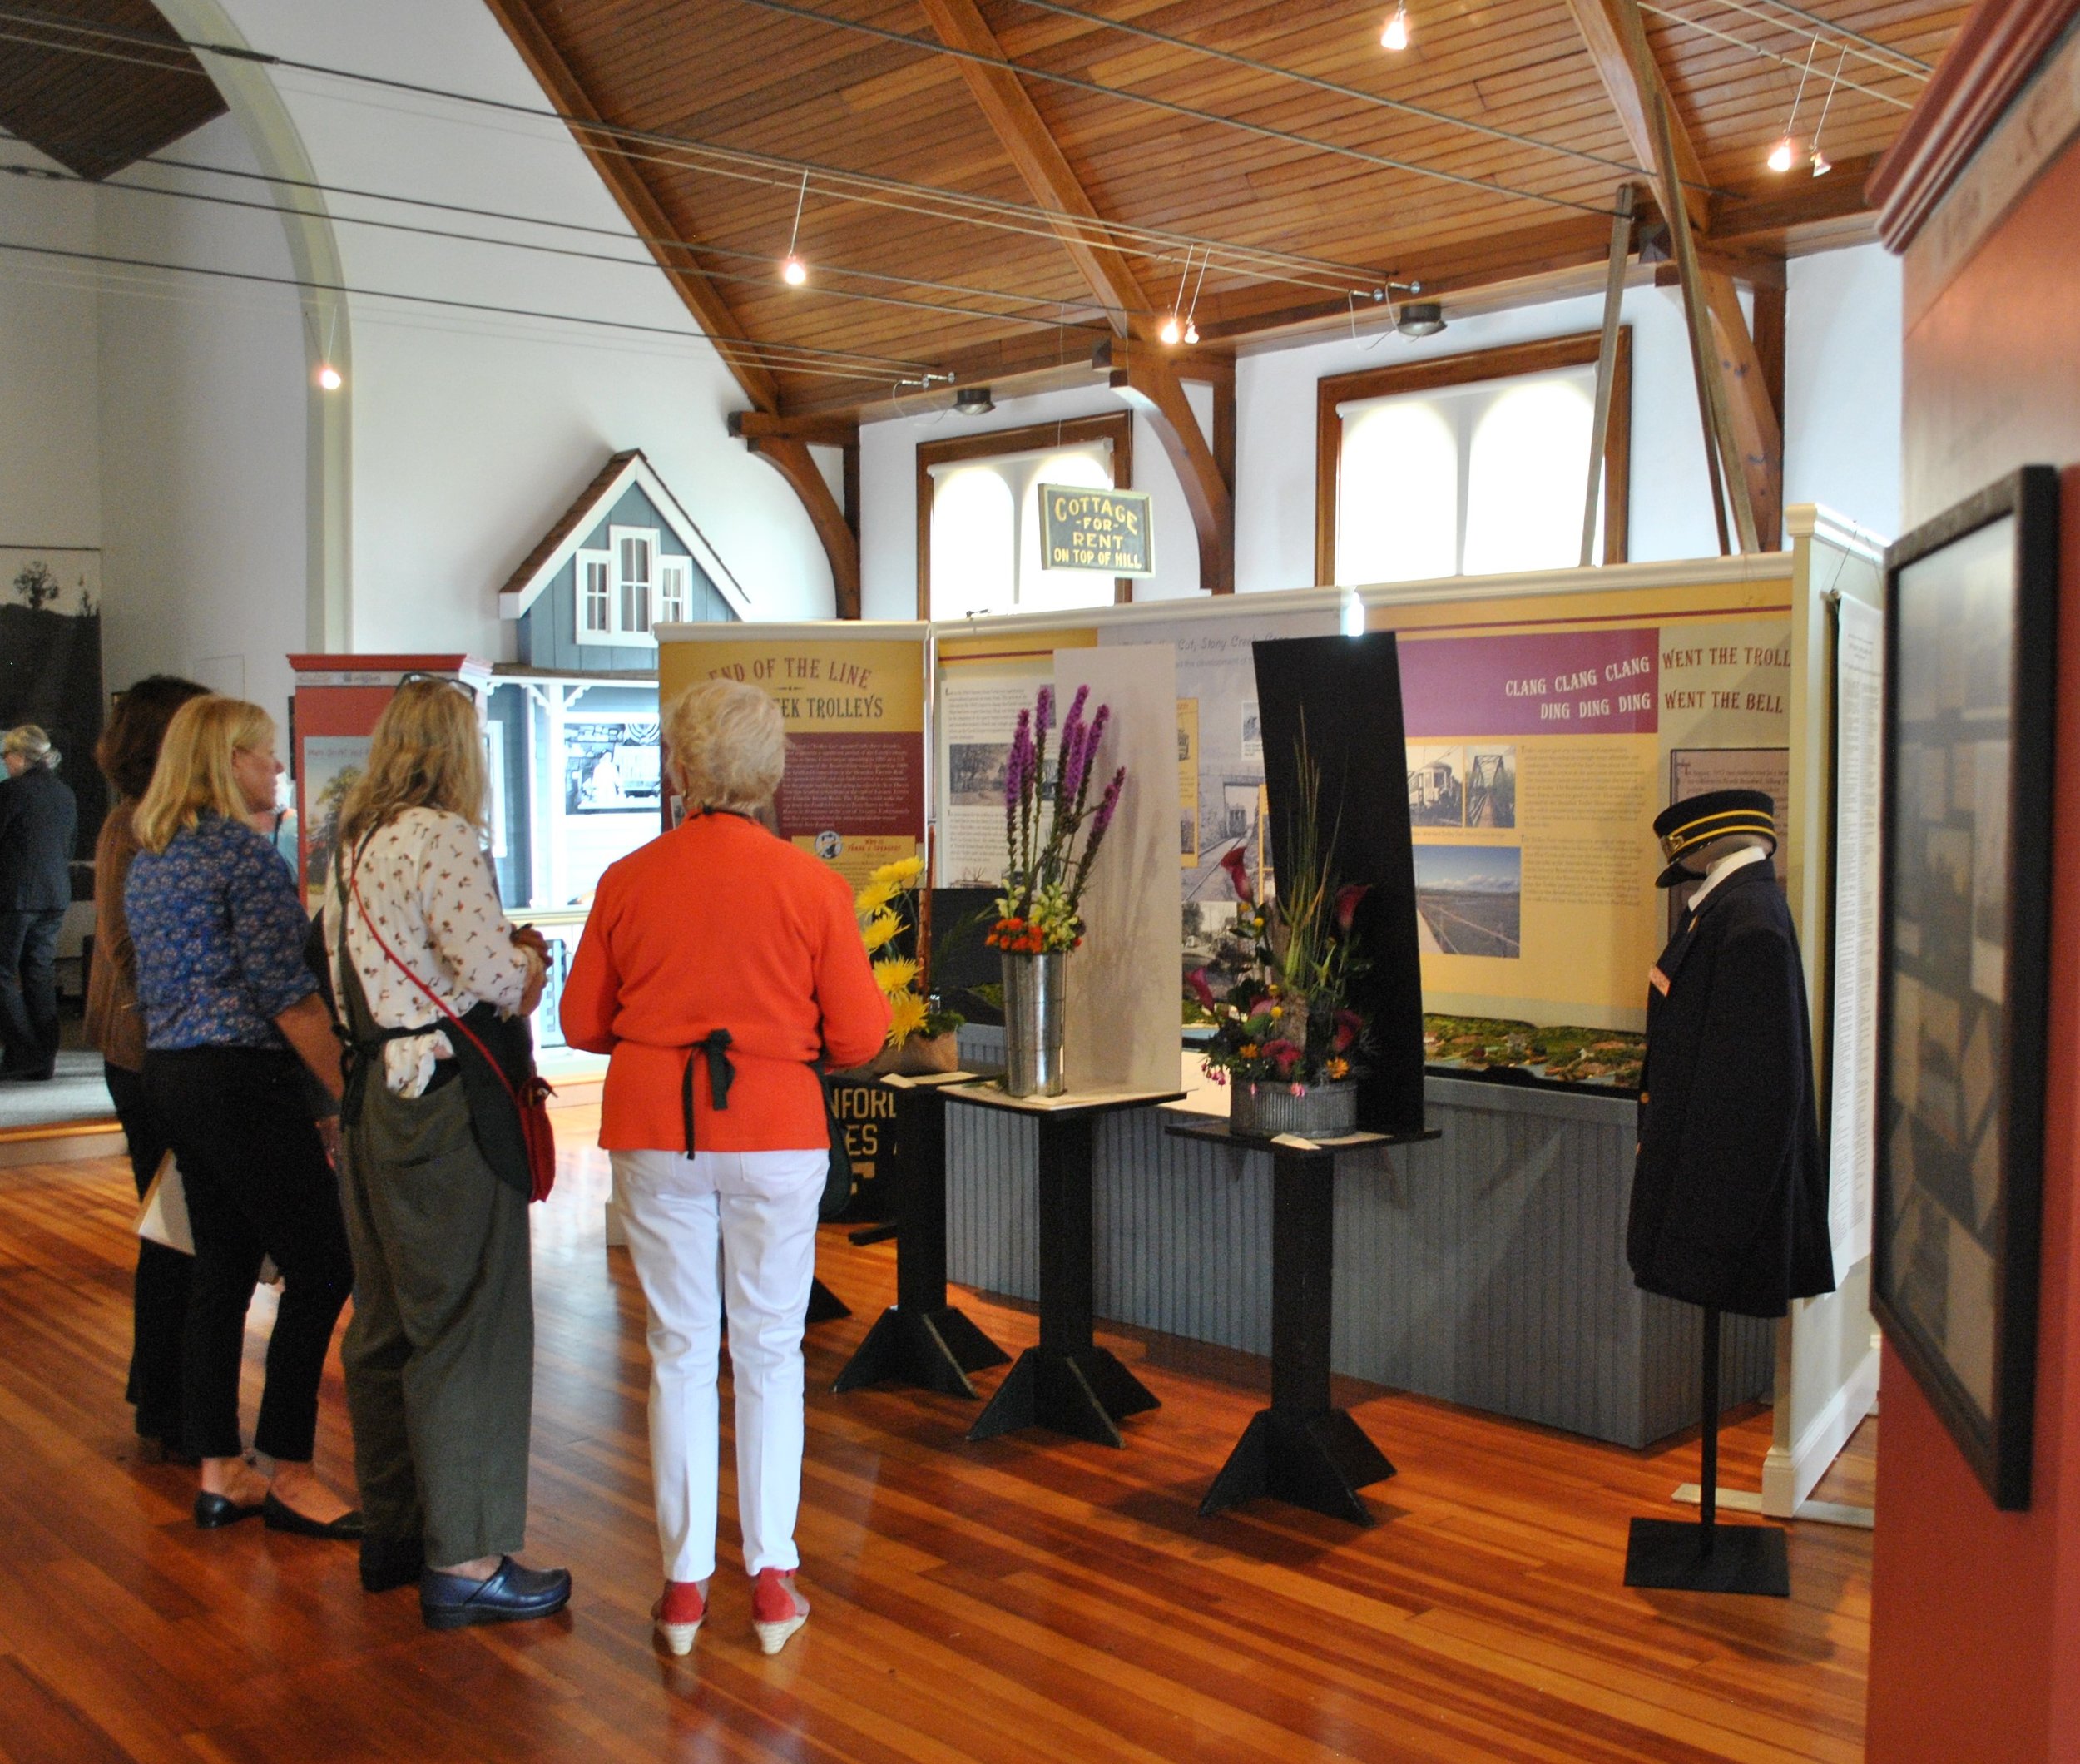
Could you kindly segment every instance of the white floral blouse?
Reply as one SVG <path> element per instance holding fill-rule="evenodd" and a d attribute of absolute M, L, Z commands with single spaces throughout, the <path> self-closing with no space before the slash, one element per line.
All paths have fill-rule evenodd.
<path fill-rule="evenodd" d="M 460 815 L 418 807 L 400 815 L 339 860 L 351 864 L 360 904 L 349 895 L 346 944 L 376 1025 L 397 1028 L 446 1022 L 432 1002 L 386 955 L 361 915 L 364 905 L 384 944 L 459 1017 L 485 999 L 508 1014 L 518 1008 L 538 959 L 513 943 L 477 831 Z M 436 1030 L 385 1045 L 387 1087 L 398 1095 L 419 1096 L 432 1079 L 435 1061 L 453 1053 L 447 1033 Z M 337 887 L 328 887 L 325 907 L 326 943 L 336 997 L 339 997 L 339 947 L 340 904 Z"/>

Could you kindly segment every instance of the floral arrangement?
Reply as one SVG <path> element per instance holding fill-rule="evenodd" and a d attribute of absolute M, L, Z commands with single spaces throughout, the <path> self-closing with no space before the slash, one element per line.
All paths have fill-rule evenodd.
<path fill-rule="evenodd" d="M 1062 726 L 1052 775 L 1049 776 L 1047 746 L 1056 706 L 1052 687 L 1042 686 L 1033 711 L 1020 711 L 1007 766 L 1005 798 L 1008 867 L 996 906 L 998 917 L 984 941 L 1002 951 L 1037 954 L 1072 950 L 1083 940 L 1079 904 L 1092 865 L 1116 813 L 1127 775 L 1126 766 L 1119 766 L 1094 805 L 1090 800 L 1093 761 L 1109 717 L 1109 706 L 1101 705 L 1087 724 L 1083 716 L 1089 688 L 1079 686 Z"/>
<path fill-rule="evenodd" d="M 1320 775 L 1302 747 L 1298 770 L 1300 806 L 1290 859 L 1280 873 L 1276 899 L 1259 901 L 1238 850 L 1223 860 L 1240 904 L 1234 933 L 1254 944 L 1252 962 L 1222 1000 L 1216 998 L 1202 968 L 1186 976 L 1201 1013 L 1213 1023 L 1214 1034 L 1204 1053 L 1205 1070 L 1216 1083 L 1275 1083 L 1289 1086 L 1293 1094 L 1350 1077 L 1362 1049 L 1366 1024 L 1348 1004 L 1350 983 L 1363 968 L 1351 927 L 1368 884 L 1336 885 L 1315 830 Z"/>
<path fill-rule="evenodd" d="M 924 865 L 922 859 L 912 856 L 879 867 L 855 897 L 855 912 L 877 983 L 892 1010 L 887 1047 L 896 1049 L 914 1037 L 935 1038 L 958 1029 L 966 1020 L 960 1013 L 939 1008 L 927 992 L 929 933 L 919 903 L 918 891 Z M 905 933 L 914 934 L 919 956 L 912 959 L 894 952 Z"/>

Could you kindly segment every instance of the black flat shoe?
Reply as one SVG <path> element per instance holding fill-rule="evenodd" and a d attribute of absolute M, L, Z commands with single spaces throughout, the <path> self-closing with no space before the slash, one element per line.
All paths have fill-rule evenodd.
<path fill-rule="evenodd" d="M 193 1510 L 194 1521 L 198 1529 L 219 1529 L 260 1514 L 269 1503 L 239 1504 L 225 1495 L 203 1491 L 196 1496 Z"/>
<path fill-rule="evenodd" d="M 369 1534 L 362 1538 L 359 1547 L 359 1577 L 364 1592 L 375 1595 L 418 1583 L 425 1571 L 423 1540 L 418 1537 L 401 1539 Z"/>
<path fill-rule="evenodd" d="M 444 1630 L 483 1623 L 529 1620 L 552 1615 L 567 1606 L 572 1593 L 572 1578 L 567 1569 L 530 1570 L 508 1557 L 503 1558 L 498 1569 L 488 1579 L 478 1581 L 427 1569 L 419 1578 L 422 1617 L 428 1628 Z"/>
<path fill-rule="evenodd" d="M 263 1504 L 264 1522 L 267 1529 L 304 1537 L 359 1542 L 365 1536 L 364 1520 L 359 1509 L 352 1510 L 329 1522 L 319 1522 L 299 1513 L 285 1504 L 270 1489 Z"/>

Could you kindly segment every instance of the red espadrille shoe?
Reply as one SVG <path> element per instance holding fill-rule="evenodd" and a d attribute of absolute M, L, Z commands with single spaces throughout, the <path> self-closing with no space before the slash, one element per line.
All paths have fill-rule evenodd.
<path fill-rule="evenodd" d="M 705 1592 L 701 1583 L 667 1581 L 662 1595 L 652 1608 L 656 1631 L 672 1655 L 682 1657 L 690 1653 L 706 1613 Z"/>
<path fill-rule="evenodd" d="M 769 1657 L 779 1653 L 788 1640 L 805 1623 L 810 1607 L 795 1588 L 795 1572 L 766 1568 L 755 1577 L 753 1596 L 754 1628 L 763 1653 Z"/>

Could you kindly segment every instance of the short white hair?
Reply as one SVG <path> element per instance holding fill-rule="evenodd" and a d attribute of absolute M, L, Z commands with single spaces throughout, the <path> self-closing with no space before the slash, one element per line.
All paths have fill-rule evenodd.
<path fill-rule="evenodd" d="M 785 733 L 779 707 L 764 691 L 746 682 L 714 677 L 696 683 L 680 693 L 666 708 L 663 729 L 676 780 L 689 814 L 707 809 L 750 813 L 769 804 L 781 780 L 785 764 Z"/>
<path fill-rule="evenodd" d="M 29 765 L 40 765 L 54 769 L 58 766 L 60 757 L 46 731 L 40 726 L 25 724 L 9 730 L 0 739 L 0 754 L 22 756 Z"/>

